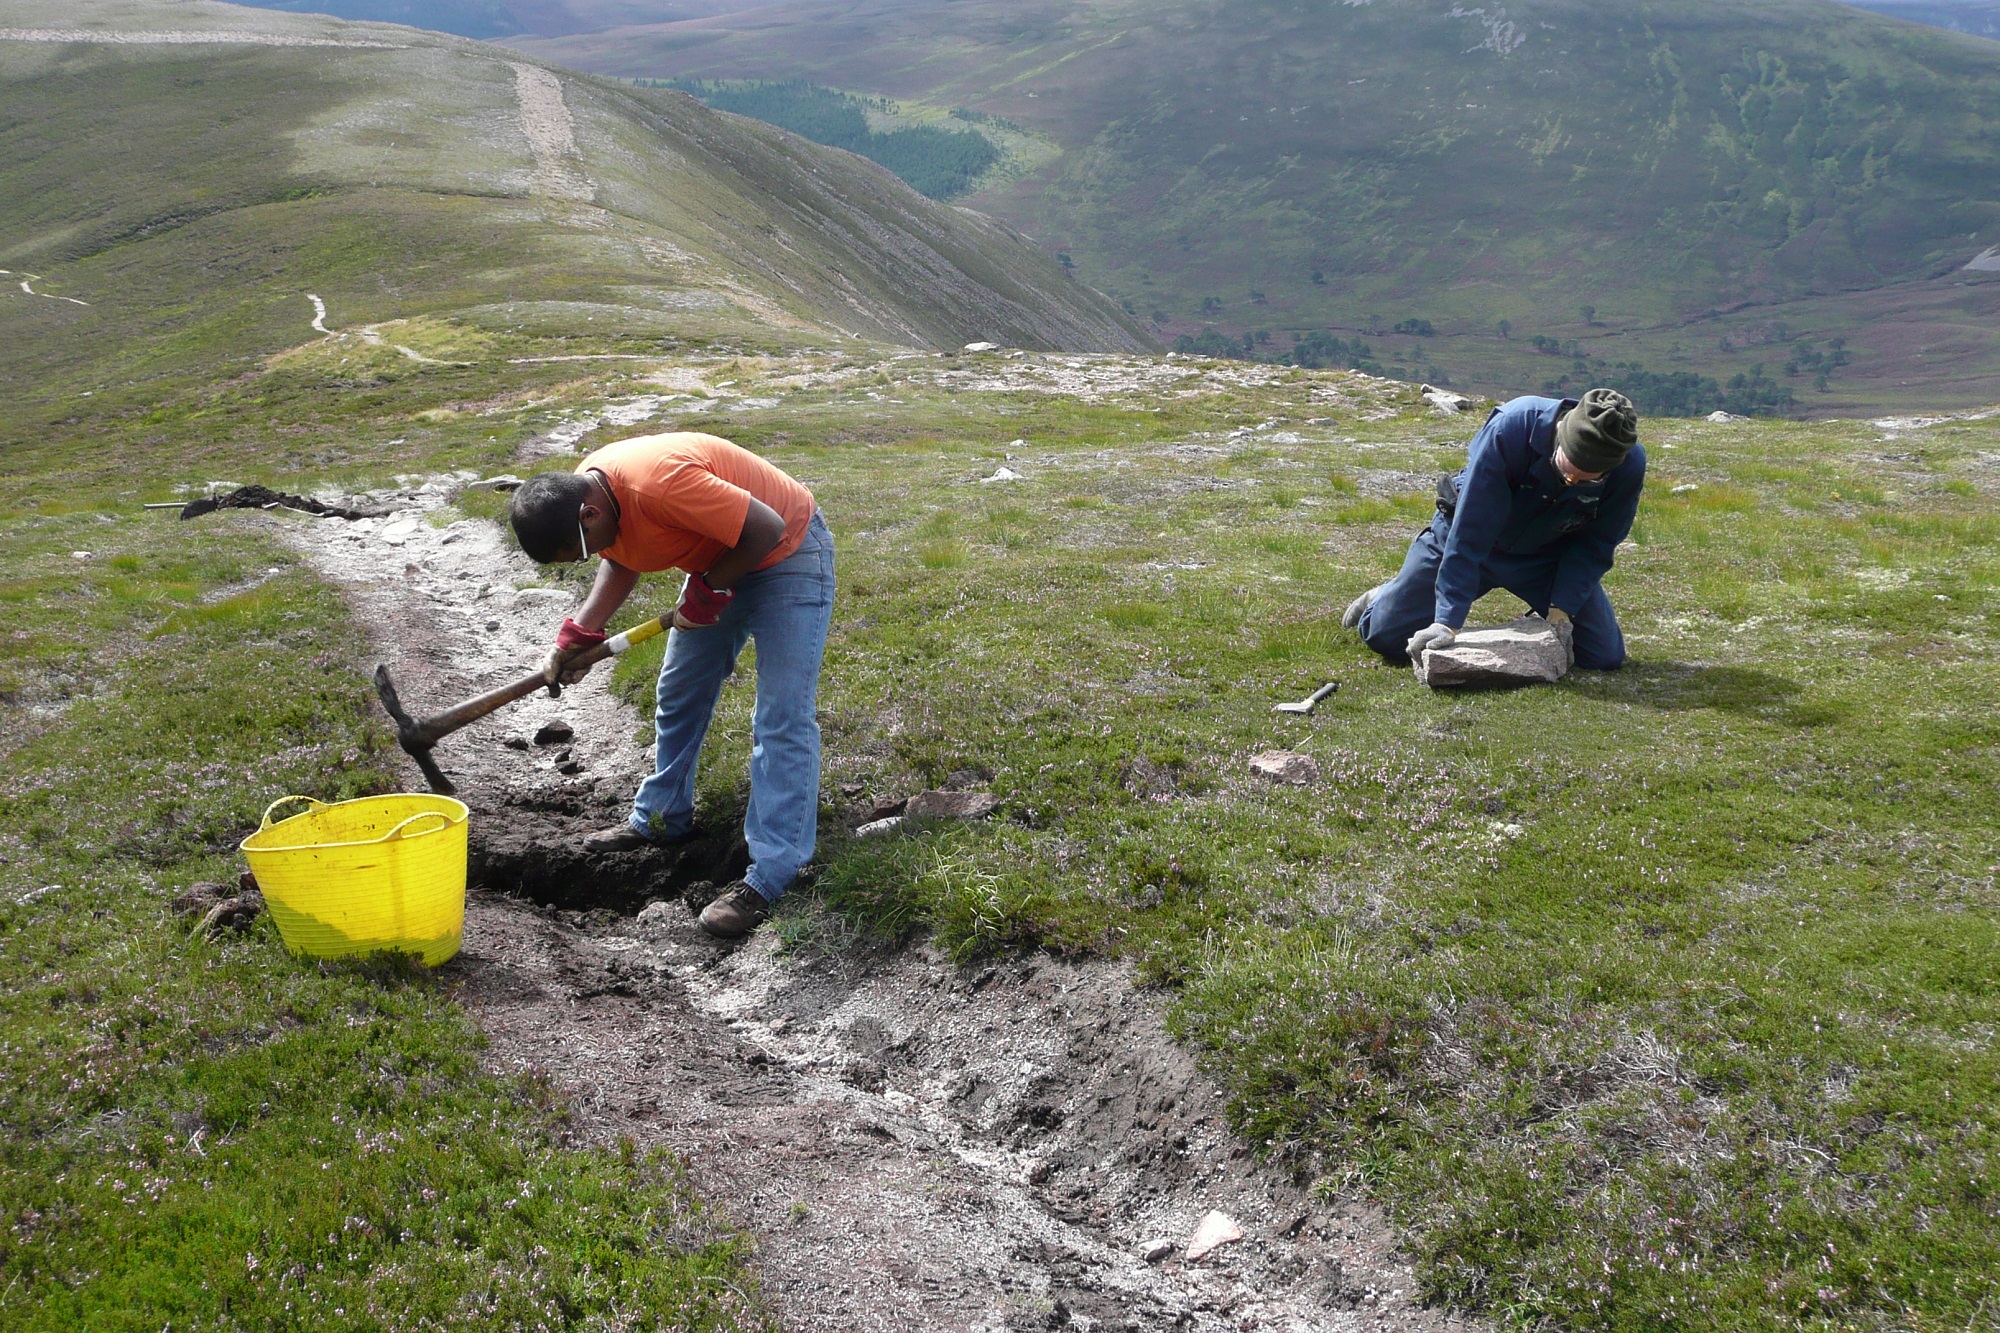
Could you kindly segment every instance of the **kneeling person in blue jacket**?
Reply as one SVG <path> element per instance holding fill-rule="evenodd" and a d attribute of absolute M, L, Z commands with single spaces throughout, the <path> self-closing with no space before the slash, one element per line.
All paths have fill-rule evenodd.
<path fill-rule="evenodd" d="M 1401 665 L 1428 648 L 1449 647 L 1477 598 L 1496 587 L 1507 589 L 1557 626 L 1568 625 L 1577 667 L 1614 670 L 1626 660 L 1623 636 L 1601 582 L 1632 526 L 1644 480 L 1645 455 L 1637 440 L 1638 416 L 1630 400 L 1615 391 L 1598 387 L 1575 400 L 1522 396 L 1496 408 L 1471 443 L 1466 468 L 1441 481 L 1437 517 L 1413 542 L 1399 575 L 1350 602 L 1341 620 L 1384 658 Z"/>

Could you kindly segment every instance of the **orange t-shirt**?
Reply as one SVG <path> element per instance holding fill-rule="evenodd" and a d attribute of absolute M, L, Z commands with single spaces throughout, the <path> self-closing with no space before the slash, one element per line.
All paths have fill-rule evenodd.
<path fill-rule="evenodd" d="M 707 572 L 721 552 L 739 542 L 752 496 L 771 508 L 786 522 L 784 537 L 758 568 L 768 568 L 791 556 L 799 548 L 816 508 L 812 493 L 774 465 L 725 439 L 701 433 L 685 432 L 636 437 L 604 446 L 585 457 L 575 471 L 598 470 L 606 477 L 620 509 L 616 541 L 597 553 L 627 568 L 646 573 L 678 568 L 691 573 Z"/>

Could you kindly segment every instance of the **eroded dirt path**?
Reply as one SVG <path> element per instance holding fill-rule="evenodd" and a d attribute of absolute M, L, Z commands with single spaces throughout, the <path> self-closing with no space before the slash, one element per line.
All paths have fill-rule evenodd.
<path fill-rule="evenodd" d="M 840 938 L 836 924 L 807 917 L 806 942 L 784 951 L 770 926 L 739 948 L 721 947 L 698 932 L 690 909 L 742 863 L 741 843 L 727 830 L 677 856 L 656 852 L 582 866 L 567 848 L 577 832 L 616 821 L 650 757 L 634 714 L 590 681 L 554 701 L 538 695 L 443 742 L 437 754 L 474 810 L 474 877 L 463 952 L 447 974 L 490 1038 L 497 1067 L 544 1072 L 574 1105 L 580 1137 L 665 1145 L 686 1156 L 702 1189 L 756 1235 L 764 1292 L 780 1321 L 797 1330 L 1195 1329 L 1199 1330 L 1467 1330 L 1472 1324 L 1412 1304 L 1413 1282 L 1380 1218 L 1364 1206 L 1322 1204 L 1263 1171 L 1222 1121 L 1220 1097 L 1118 965 L 1029 958 L 967 972 L 923 947 L 893 948 Z M 430 523 L 463 478 L 361 499 L 403 511 L 359 522 L 278 519 L 319 569 L 345 586 L 419 716 L 529 670 L 572 598 L 530 587 L 535 571 L 484 522 Z M 1191 1264 L 1182 1249 L 1209 1210 L 1234 1217 L 1245 1238 Z M 529 737 L 555 720 L 575 729 L 569 742 L 537 746 Z M 1141 1253 L 1157 1237 L 1176 1242 L 1173 1255 L 1150 1264 Z"/>

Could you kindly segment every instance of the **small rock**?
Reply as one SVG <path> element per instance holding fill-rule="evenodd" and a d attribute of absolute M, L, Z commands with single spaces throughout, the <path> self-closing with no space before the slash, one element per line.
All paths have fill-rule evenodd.
<path fill-rule="evenodd" d="M 995 473 L 981 479 L 982 484 L 1000 482 L 1010 482 L 1024 479 L 1023 475 L 1003 465 L 997 469 Z"/>
<path fill-rule="evenodd" d="M 1474 405 L 1475 400 L 1468 396 L 1437 388 L 1424 383 L 1420 388 L 1420 396 L 1427 402 L 1441 415 L 1457 415 Z"/>
<path fill-rule="evenodd" d="M 253 872 L 247 869 L 239 873 L 237 884 L 237 893 L 261 892 L 259 884 Z"/>
<path fill-rule="evenodd" d="M 1046 1158 L 1039 1158 L 1030 1163 L 1026 1172 L 1026 1178 L 1029 1184 L 1036 1185 L 1046 1182 L 1053 1173 L 1053 1166 Z"/>
<path fill-rule="evenodd" d="M 534 744 L 543 746 L 566 743 L 574 737 L 573 727 L 565 721 L 558 719 L 544 724 L 538 729 L 533 738 Z"/>
<path fill-rule="evenodd" d="M 635 923 L 648 928 L 658 928 L 666 926 L 671 919 L 671 904 L 665 901 L 654 901 L 647 904 L 636 914 Z"/>
<path fill-rule="evenodd" d="M 1700 489 L 1699 483 L 1685 483 L 1671 488 L 1670 494 L 1675 495 L 1680 495 L 1696 491 Z"/>
<path fill-rule="evenodd" d="M 1274 782 L 1291 785 L 1308 785 L 1319 780 L 1321 774 L 1317 762 L 1309 756 L 1289 751 L 1267 751 L 1254 756 L 1248 761 L 1251 771 Z"/>
<path fill-rule="evenodd" d="M 505 492 L 517 489 L 524 484 L 521 478 L 508 474 L 502 474 L 487 479 L 470 482 L 464 489 L 470 490 L 489 489 L 499 492 Z"/>
<path fill-rule="evenodd" d="M 92 558 L 92 552 L 85 550 L 71 551 L 72 558 L 80 560 L 87 560 Z"/>
<path fill-rule="evenodd" d="M 959 769 L 950 773 L 942 784 L 942 789 L 946 791 L 966 791 L 979 789 L 989 780 L 990 774 L 971 769 Z"/>
<path fill-rule="evenodd" d="M 1202 1218 L 1188 1243 L 1185 1257 L 1190 1262 L 1196 1262 L 1217 1248 L 1243 1239 L 1243 1233 L 1234 1219 L 1219 1211 L 1211 1211 Z"/>
<path fill-rule="evenodd" d="M 1140 1251 L 1145 1261 L 1150 1264 L 1162 1262 L 1174 1252 L 1177 1246 L 1172 1240 L 1165 1238 L 1156 1238 L 1145 1243 Z"/>
<path fill-rule="evenodd" d="M 990 792 L 933 790 L 919 793 L 910 798 L 905 810 L 906 817 L 914 819 L 942 819 L 975 820 L 986 818 L 999 808 L 1002 799 Z"/>
<path fill-rule="evenodd" d="M 887 819 L 905 814 L 909 798 L 899 798 L 894 800 L 877 802 L 869 810 L 861 822 L 868 823 Z"/>
<path fill-rule="evenodd" d="M 864 793 L 866 789 L 864 784 L 860 782 L 843 782 L 838 785 L 839 796 L 844 800 L 852 801 L 860 798 Z"/>
<path fill-rule="evenodd" d="M 1719 410 L 1708 415 L 1705 420 L 1717 424 L 1729 424 L 1746 422 L 1750 418 Z"/>
<path fill-rule="evenodd" d="M 575 776 L 585 771 L 585 765 L 579 761 L 571 760 L 557 764 L 557 771 L 566 776 Z"/>
<path fill-rule="evenodd" d="M 484 628 L 486 632 L 497 632 L 501 627 L 501 622 L 496 619 L 489 619 L 484 624 Z"/>
<path fill-rule="evenodd" d="M 962 350 L 969 353 L 978 353 L 991 352 L 1000 350 L 1000 345 L 989 341 L 976 341 L 964 345 Z"/>
<path fill-rule="evenodd" d="M 508 736 L 501 742 L 504 748 L 521 751 L 530 749 L 530 742 L 527 737 L 516 734 Z"/>
<path fill-rule="evenodd" d="M 903 816 L 894 816 L 868 822 L 855 829 L 855 836 L 861 838 L 881 836 L 893 832 L 905 822 Z"/>

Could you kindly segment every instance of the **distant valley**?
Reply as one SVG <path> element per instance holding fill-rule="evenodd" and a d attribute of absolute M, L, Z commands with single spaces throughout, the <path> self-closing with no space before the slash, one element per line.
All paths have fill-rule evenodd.
<path fill-rule="evenodd" d="M 1979 260 L 2000 238 L 1994 124 L 2000 123 L 2000 47 L 1819 0 L 1786 0 L 1752 7 L 1701 0 L 1590 7 L 1540 0 L 1489 12 L 1419 0 L 1383 0 L 1366 6 L 965 0 L 945 8 L 912 0 L 792 1 L 744 13 L 512 44 L 559 62 L 628 78 L 797 79 L 896 103 L 904 115 L 944 117 L 957 109 L 1008 120 L 1050 146 L 1043 160 L 997 171 L 963 202 L 1008 221 L 1160 334 L 1265 354 L 1316 332 L 1367 345 L 1368 361 L 1391 373 L 1489 388 L 1572 384 L 1635 365 L 1655 379 L 1767 374 L 1807 412 L 2000 398 L 2000 278 Z"/>

